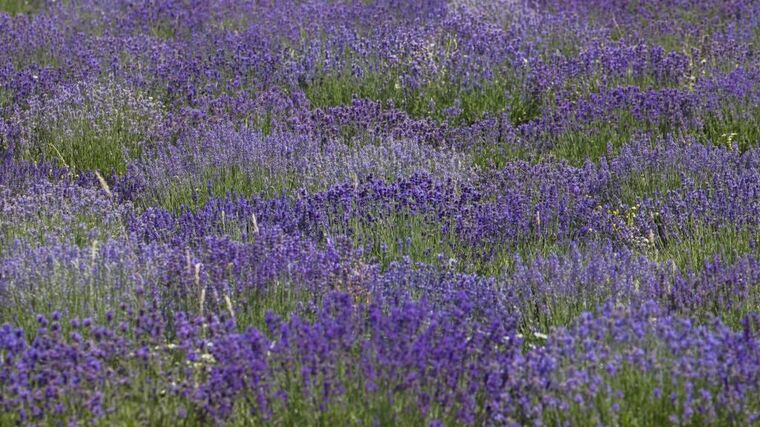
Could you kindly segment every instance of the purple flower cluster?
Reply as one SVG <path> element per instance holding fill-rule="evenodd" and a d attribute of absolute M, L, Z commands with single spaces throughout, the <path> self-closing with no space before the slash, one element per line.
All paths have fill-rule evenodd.
<path fill-rule="evenodd" d="M 760 6 L 756 1 L 446 0 L 300 1 L 9 1 L 0 1 L 0 299 L 0 425 L 714 425 L 751 425 L 760 419 L 760 68 L 757 61 Z"/>
<path fill-rule="evenodd" d="M 457 423 L 496 423 L 513 425 L 547 421 L 571 424 L 584 419 L 618 424 L 640 409 L 627 396 L 661 407 L 662 413 L 648 414 L 649 422 L 729 422 L 742 424 L 757 416 L 760 351 L 757 341 L 757 318 L 747 318 L 742 331 L 735 332 L 716 320 L 700 326 L 687 318 L 669 315 L 652 301 L 632 310 L 604 305 L 598 317 L 584 312 L 572 328 L 557 330 L 550 338 L 537 333 L 528 338 L 516 332 L 514 324 L 497 316 L 473 317 L 474 307 L 468 296 L 455 292 L 445 308 L 407 299 L 355 305 L 347 294 L 329 294 L 311 321 L 295 314 L 286 320 L 273 315 L 267 316 L 267 334 L 252 327 L 239 333 L 232 322 L 214 318 L 189 318 L 180 312 L 174 320 L 175 341 L 162 340 L 159 335 L 168 326 L 148 310 L 128 314 L 127 320 L 119 322 L 110 313 L 108 325 L 93 324 L 90 319 L 74 319 L 64 328 L 59 314 L 39 318 L 35 339 L 26 338 L 24 331 L 5 325 L 0 334 L 4 359 L 0 367 L 3 410 L 16 413 L 19 421 L 75 419 L 77 407 L 86 410 L 85 419 L 108 419 L 120 411 L 119 395 L 135 399 L 165 396 L 182 403 L 182 416 L 223 422 L 237 415 L 268 422 L 291 411 L 308 410 L 330 417 L 349 406 L 372 422 L 382 416 L 392 421 L 410 413 L 420 421 L 431 416 Z M 137 377 L 151 370 L 157 371 L 150 382 L 140 383 Z"/>

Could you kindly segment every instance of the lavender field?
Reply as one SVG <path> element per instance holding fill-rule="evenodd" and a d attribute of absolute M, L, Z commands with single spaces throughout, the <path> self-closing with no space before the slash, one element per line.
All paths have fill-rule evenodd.
<path fill-rule="evenodd" d="M 760 1 L 745 0 L 0 0 L 0 426 L 655 426 L 760 426 Z"/>

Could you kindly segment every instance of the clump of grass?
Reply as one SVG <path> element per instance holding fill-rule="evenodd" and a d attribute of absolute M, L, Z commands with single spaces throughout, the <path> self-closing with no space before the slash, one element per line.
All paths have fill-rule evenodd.
<path fill-rule="evenodd" d="M 142 137 L 134 133 L 124 118 L 116 116 L 108 123 L 101 119 L 92 122 L 85 120 L 77 120 L 70 122 L 68 132 L 62 135 L 58 129 L 39 128 L 37 132 L 38 143 L 43 147 L 41 151 L 47 159 L 59 161 L 61 165 L 66 167 L 73 171 L 102 170 L 122 175 L 126 170 L 127 160 L 139 157 L 142 152 L 140 148 Z"/>
<path fill-rule="evenodd" d="M 565 160 L 572 165 L 577 166 L 581 166 L 587 161 L 597 162 L 603 157 L 607 155 L 614 155 L 616 151 L 631 140 L 631 134 L 627 131 L 623 129 L 622 125 L 615 126 L 607 124 L 590 131 L 572 131 L 556 136 L 553 147 L 547 151 L 557 158 Z"/>
<path fill-rule="evenodd" d="M 724 262 L 730 264 L 742 256 L 752 254 L 760 259 L 760 248 L 755 244 L 756 232 L 748 227 L 738 227 L 731 225 L 716 226 L 716 225 L 693 224 L 688 227 L 689 232 L 682 232 L 677 235 L 668 237 L 667 241 L 651 250 L 648 254 L 654 260 L 662 262 L 671 260 L 681 269 L 699 270 L 708 262 L 718 257 Z"/>
<path fill-rule="evenodd" d="M 603 157 L 611 157 L 617 155 L 623 147 L 632 141 L 635 136 L 645 135 L 652 140 L 661 139 L 671 135 L 678 136 L 684 131 L 673 126 L 665 120 L 655 123 L 643 120 L 637 120 L 629 111 L 621 110 L 614 114 L 614 119 L 597 120 L 555 135 L 546 135 L 551 145 L 546 153 L 565 160 L 572 165 L 581 166 L 587 161 L 597 162 Z"/>
<path fill-rule="evenodd" d="M 755 108 L 744 111 L 732 111 L 727 109 L 719 114 L 709 114 L 704 120 L 703 128 L 694 133 L 700 141 L 704 143 L 728 147 L 737 146 L 740 151 L 744 152 L 760 143 L 760 109 Z"/>
<path fill-rule="evenodd" d="M 154 37 L 163 40 L 172 40 L 175 38 L 176 34 L 175 28 L 169 23 L 165 22 L 158 22 L 150 26 L 149 33 Z"/>
<path fill-rule="evenodd" d="M 401 73 L 379 74 L 370 73 L 361 77 L 355 77 L 349 74 L 327 74 L 309 83 L 302 84 L 302 88 L 313 106 L 318 107 L 329 107 L 349 104 L 355 98 L 370 99 L 376 101 L 389 102 L 416 118 L 431 118 L 438 121 L 446 121 L 455 126 L 471 124 L 483 119 L 487 115 L 498 115 L 506 111 L 513 125 L 526 123 L 538 117 L 541 111 L 541 100 L 539 96 L 524 91 L 519 85 L 518 81 L 505 77 L 488 82 L 482 82 L 480 87 L 474 88 L 463 87 L 458 83 L 446 81 L 444 77 L 424 84 L 417 88 L 409 88 L 402 85 Z"/>
<path fill-rule="evenodd" d="M 0 0 L 0 12 L 8 13 L 13 16 L 19 14 L 30 14 L 38 12 L 43 8 L 44 4 L 43 0 Z"/>
<path fill-rule="evenodd" d="M 669 191 L 677 190 L 681 187 L 682 181 L 680 173 L 674 169 L 666 168 L 663 170 L 646 170 L 630 174 L 616 183 L 618 186 L 615 192 L 615 197 L 622 203 L 629 206 L 635 206 L 639 200 L 657 195 L 665 194 Z"/>
<path fill-rule="evenodd" d="M 527 148 L 513 144 L 502 142 L 495 143 L 491 141 L 478 141 L 470 150 L 472 157 L 473 164 L 477 167 L 483 170 L 501 170 L 505 168 L 510 161 L 519 159 L 524 160 L 530 160 L 536 157 Z"/>
<path fill-rule="evenodd" d="M 184 208 L 194 210 L 203 206 L 212 198 L 223 198 L 230 194 L 248 197 L 254 195 L 265 197 L 272 197 L 288 193 L 293 190 L 299 188 L 299 181 L 295 175 L 273 175 L 262 169 L 258 172 L 245 170 L 235 164 L 223 167 L 212 167 L 204 169 L 198 178 L 190 177 L 181 178 L 175 182 L 167 182 L 144 196 L 142 203 L 146 206 L 153 206 L 157 205 L 172 212 L 177 212 Z"/>
<path fill-rule="evenodd" d="M 13 96 L 12 92 L 0 86 L 0 109 L 3 108 L 10 106 L 13 101 Z"/>
<path fill-rule="evenodd" d="M 23 112 L 19 118 L 24 125 L 20 156 L 37 161 L 44 159 L 55 161 L 75 172 L 97 170 L 107 175 L 125 173 L 128 162 L 141 156 L 154 128 L 160 125 L 162 110 L 158 103 L 116 82 L 98 83 L 80 83 L 51 98 L 35 100 L 29 111 Z"/>

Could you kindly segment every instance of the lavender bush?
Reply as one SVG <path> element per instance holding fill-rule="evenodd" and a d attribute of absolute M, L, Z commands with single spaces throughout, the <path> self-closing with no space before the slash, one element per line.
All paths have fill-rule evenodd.
<path fill-rule="evenodd" d="M 0 343 L 0 425 L 58 426 L 165 425 L 422 425 L 608 425 L 753 425 L 760 422 L 760 41 L 760 4 L 753 1 L 444 0 L 302 1 L 92 1 L 0 0 Z"/>

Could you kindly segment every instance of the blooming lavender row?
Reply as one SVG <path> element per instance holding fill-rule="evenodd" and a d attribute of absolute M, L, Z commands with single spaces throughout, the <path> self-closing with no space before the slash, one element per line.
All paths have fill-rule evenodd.
<path fill-rule="evenodd" d="M 530 16 L 535 23 L 489 23 L 477 8 L 434 2 L 426 8 L 416 4 L 403 6 L 416 13 L 390 14 L 382 3 L 370 6 L 315 3 L 249 7 L 221 2 L 217 5 L 189 8 L 168 1 L 155 12 L 115 2 L 88 6 L 102 12 L 85 19 L 64 5 L 51 6 L 48 14 L 25 19 L 5 19 L 7 41 L 26 48 L 9 49 L 3 87 L 16 107 L 41 97 L 54 104 L 65 102 L 54 94 L 85 80 L 97 90 L 103 79 L 114 79 L 133 93 L 152 93 L 188 119 L 199 116 L 222 118 L 229 114 L 244 122 L 273 120 L 271 108 L 249 109 L 260 101 L 280 108 L 288 97 L 276 96 L 267 100 L 261 94 L 284 86 L 314 106 L 327 107 L 350 102 L 353 95 L 406 101 L 393 107 L 417 116 L 448 117 L 453 124 L 483 120 L 481 112 L 507 115 L 500 127 L 516 127 L 531 146 L 545 137 L 577 128 L 590 120 L 607 121 L 621 109 L 652 126 L 665 126 L 672 131 L 685 126 L 703 132 L 707 116 L 728 114 L 721 105 L 729 99 L 733 116 L 754 116 L 757 104 L 751 34 L 756 6 L 735 2 L 729 7 L 689 4 L 683 13 L 715 20 L 707 25 L 686 19 L 675 22 L 683 28 L 683 50 L 658 46 L 657 41 L 678 35 L 672 28 L 646 27 L 644 33 L 622 30 L 631 23 L 583 30 L 586 8 L 576 5 L 564 12 L 558 4 L 536 7 L 518 2 L 507 7 L 513 17 Z M 480 89 L 495 104 L 482 111 L 474 106 L 469 87 Z M 388 19 L 370 32 L 361 31 L 380 16 Z M 573 49 L 554 38 L 560 34 L 581 46 Z M 317 36 L 331 26 L 338 28 L 326 38 Z M 659 14 L 648 10 L 614 15 Z M 287 121 L 309 122 L 299 114 Z M 202 31 L 189 32 L 191 23 Z M 672 18 L 658 17 L 673 25 Z M 704 51 L 697 50 L 695 37 Z M 443 80 L 449 87 L 437 87 Z M 73 29 L 80 31 L 65 37 Z"/>
<path fill-rule="evenodd" d="M 90 318 L 64 320 L 59 313 L 37 318 L 38 328 L 32 340 L 21 329 L 2 327 L 1 404 L 8 422 L 107 421 L 127 415 L 142 423 L 161 423 L 171 419 L 197 423 L 250 420 L 298 423 L 308 410 L 327 422 L 348 416 L 356 422 L 481 423 L 515 425 L 545 421 L 561 424 L 591 423 L 718 423 L 745 424 L 757 419 L 758 371 L 757 319 L 749 318 L 737 333 L 717 321 L 700 326 L 685 318 L 669 316 L 653 302 L 636 309 L 603 308 L 598 318 L 586 312 L 572 328 L 546 335 L 523 336 L 499 316 L 472 320 L 473 305 L 468 298 L 454 292 L 449 308 L 436 310 L 424 301 L 401 300 L 355 305 L 346 294 L 330 294 L 311 321 L 294 314 L 288 320 L 267 316 L 268 333 L 252 328 L 239 333 L 231 321 L 213 317 L 190 318 L 179 312 L 174 320 L 175 340 L 160 338 L 168 325 L 148 308 L 137 312 L 109 313 L 105 324 L 94 323 Z M 131 405 L 145 405 L 153 398 L 166 403 L 159 412 L 137 413 Z M 655 405 L 659 412 L 641 414 L 638 404 Z"/>

